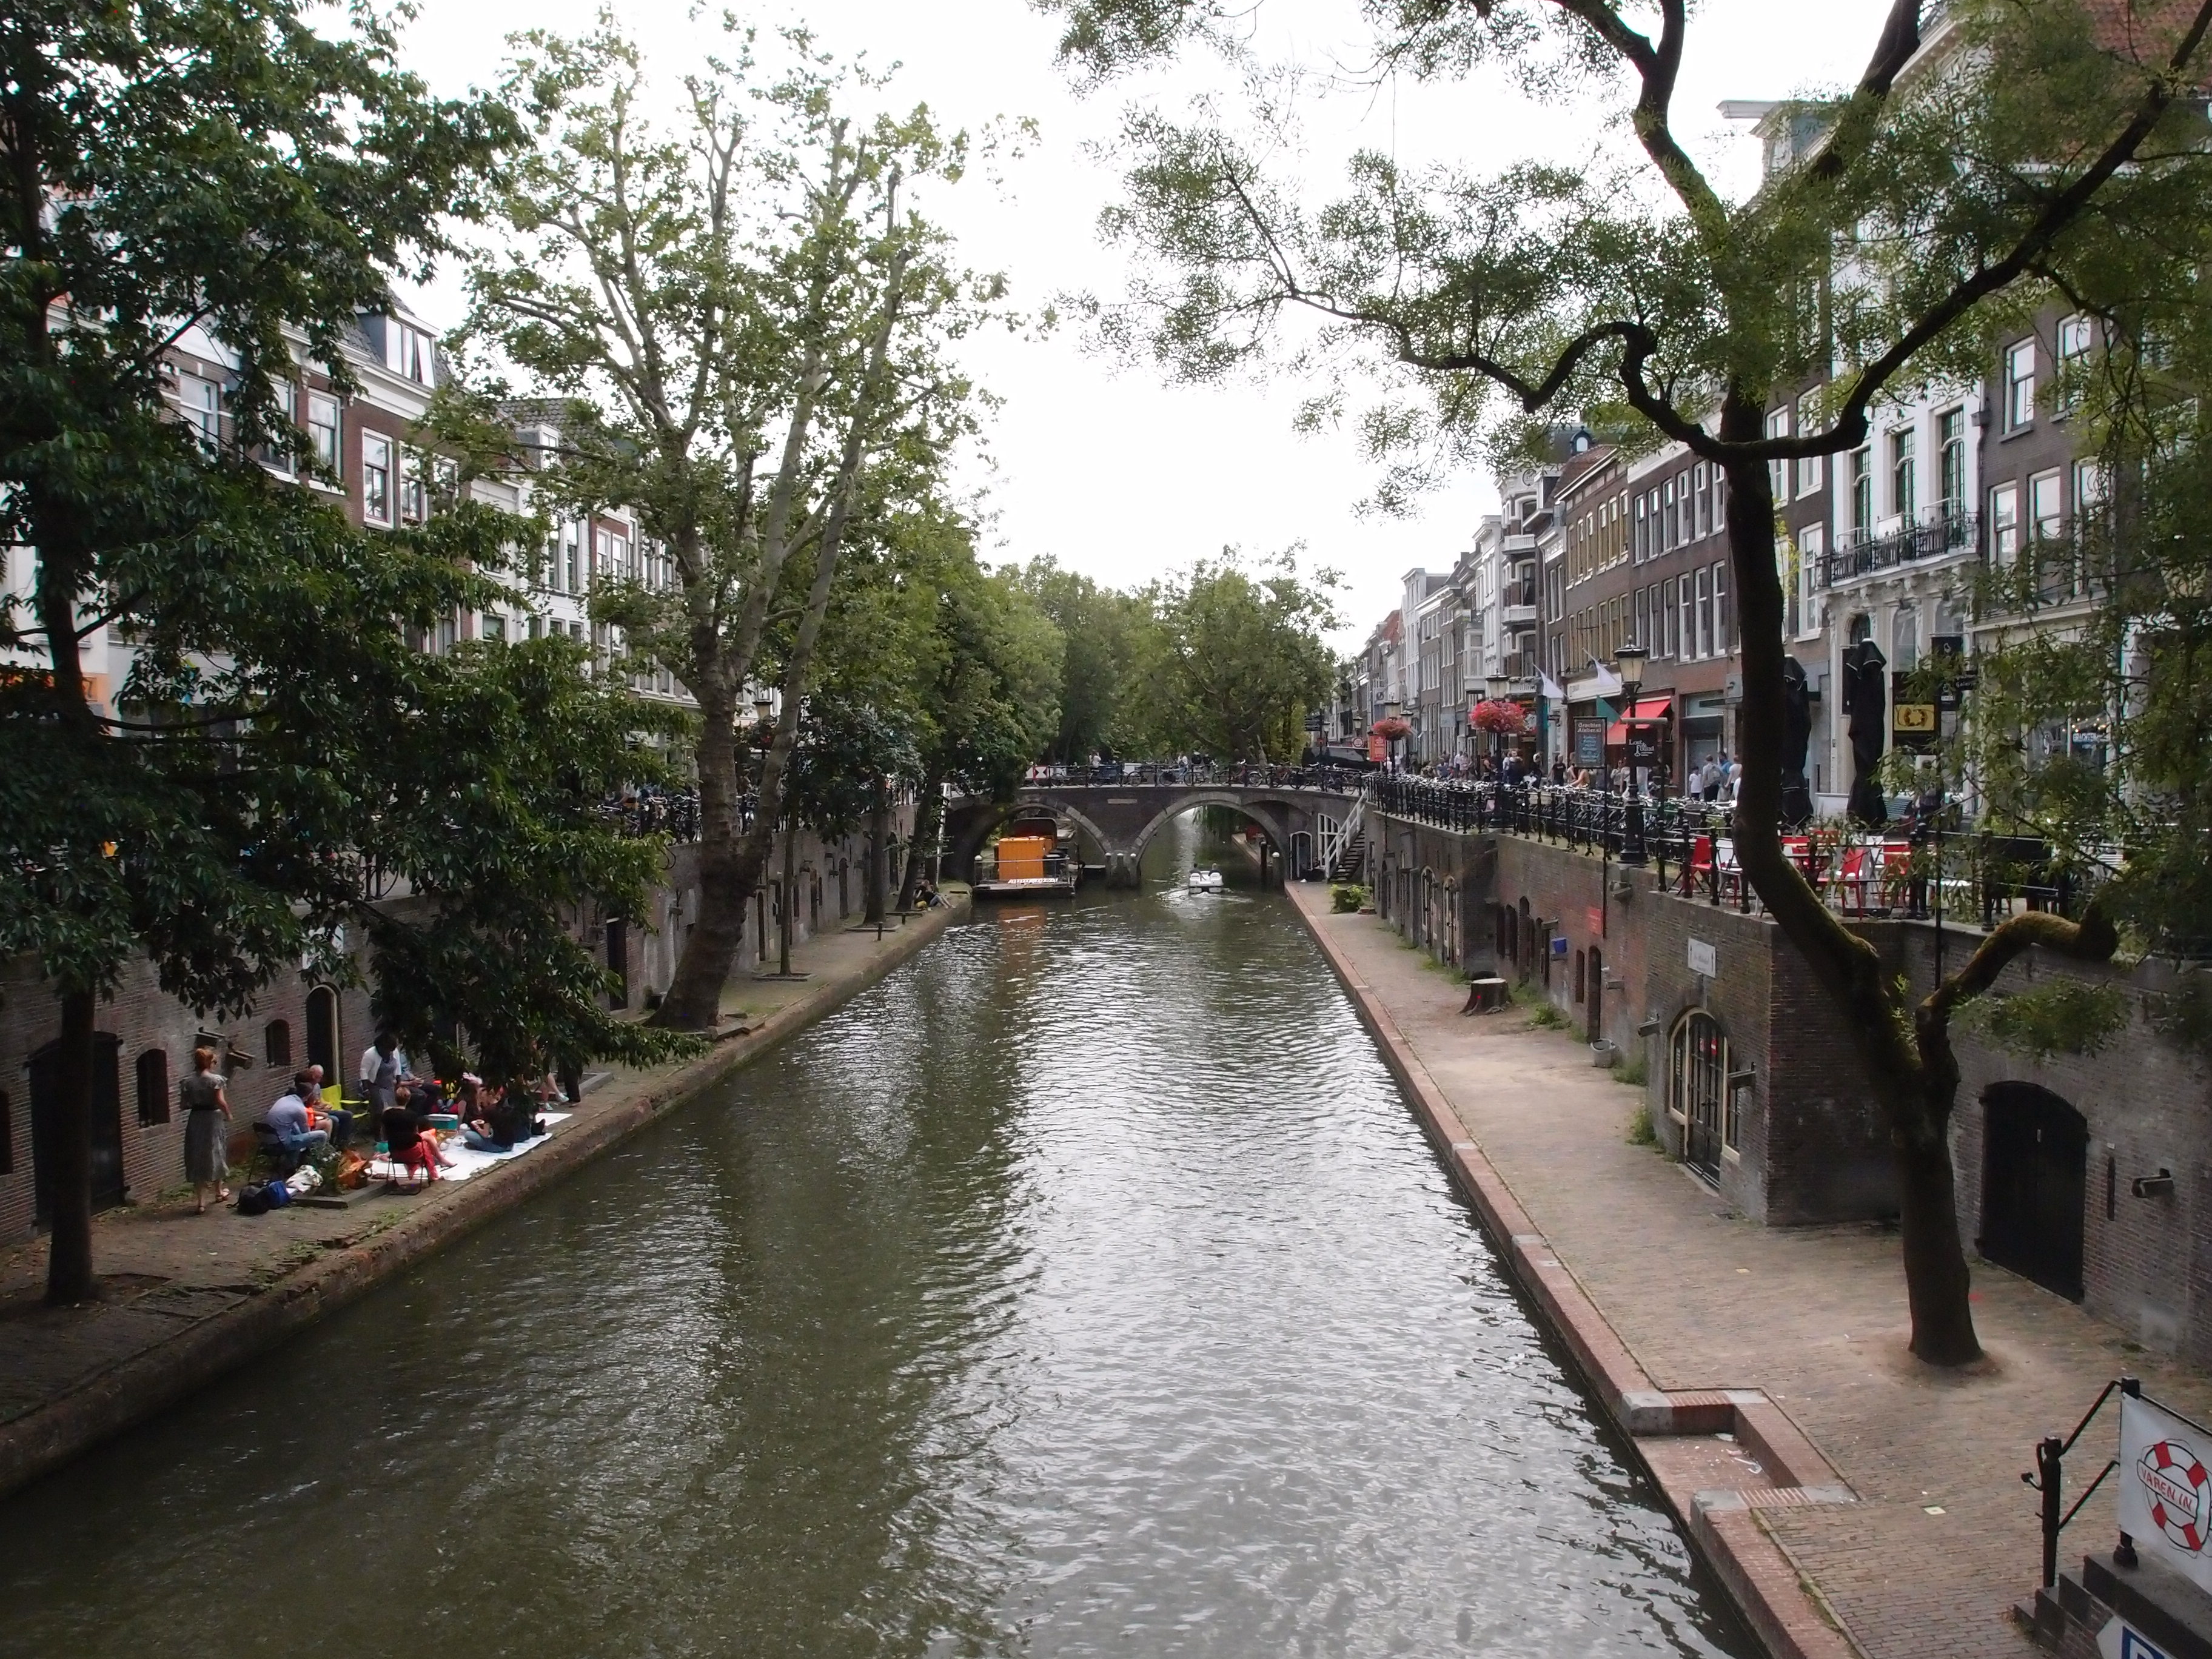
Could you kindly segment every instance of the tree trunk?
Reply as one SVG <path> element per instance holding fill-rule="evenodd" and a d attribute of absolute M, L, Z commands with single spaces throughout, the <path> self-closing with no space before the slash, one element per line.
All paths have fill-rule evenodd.
<path fill-rule="evenodd" d="M 869 818 L 864 925 L 879 924 L 885 920 L 888 882 L 887 856 L 890 831 L 890 805 L 887 782 L 879 777 L 875 783 Z"/>
<path fill-rule="evenodd" d="M 917 895 L 927 848 L 934 848 L 939 835 L 943 814 L 943 777 L 933 770 L 925 772 L 921 783 L 914 836 L 910 841 L 897 902 L 902 910 L 912 909 Z"/>
<path fill-rule="evenodd" d="M 779 976 L 788 978 L 793 971 L 791 958 L 796 901 L 795 859 L 797 828 L 795 818 L 786 821 L 779 908 Z"/>
<path fill-rule="evenodd" d="M 1948 1091 L 1943 1100 L 1926 1100 L 1907 1112 L 1921 1120 L 1912 1133 L 1893 1130 L 1895 1160 L 1899 1183 L 1901 1242 L 1911 1324 L 1911 1351 L 1924 1363 L 1946 1366 L 1963 1365 L 1982 1356 L 1971 1310 L 1970 1277 L 1958 1226 L 1954 1170 L 1946 1133 L 1952 1106 Z"/>
<path fill-rule="evenodd" d="M 1890 1131 L 1899 1183 L 1905 1265 L 1912 1323 L 1911 1352 L 1931 1364 L 1959 1365 L 1979 1357 L 1969 1300 L 1969 1273 L 1959 1231 L 1947 1131 L 1955 1091 L 1955 1070 L 1929 1066 L 1914 1037 L 1911 1012 L 1902 1006 L 1872 945 L 1846 928 L 1783 852 L 1780 841 L 1784 736 L 1784 604 L 1775 559 L 1774 507 L 1765 463 L 1735 458 L 1727 462 L 1727 525 L 1738 601 L 1743 686 L 1736 745 L 1744 772 L 1731 829 L 1740 866 L 1784 936 L 1796 947 L 1856 1040 L 1869 1085 Z M 1733 387 L 1723 404 L 1718 437 L 1729 444 L 1754 444 L 1764 433 L 1764 404 Z"/>
<path fill-rule="evenodd" d="M 96 994 L 88 990 L 64 992 L 60 999 L 62 1022 L 56 1067 L 52 1145 L 47 1149 L 50 1181 L 49 1267 L 46 1302 L 52 1306 L 70 1305 L 95 1299 L 99 1292 L 94 1270 L 91 1233 L 91 1137 L 96 1013 Z"/>
<path fill-rule="evenodd" d="M 711 621 L 694 627 L 695 661 L 709 666 L 693 689 L 701 706 L 702 721 L 696 760 L 700 801 L 697 920 L 684 945 L 670 988 L 655 1018 L 659 1024 L 682 1030 L 709 1030 L 719 1023 L 721 993 L 736 964 L 744 941 L 746 900 L 758 862 L 745 857 L 738 816 L 739 752 L 735 722 L 735 699 L 721 642 Z"/>

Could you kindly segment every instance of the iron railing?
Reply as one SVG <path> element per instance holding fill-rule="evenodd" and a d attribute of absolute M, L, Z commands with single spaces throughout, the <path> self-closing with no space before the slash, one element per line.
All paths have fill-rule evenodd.
<path fill-rule="evenodd" d="M 1971 552 L 1978 546 L 1977 516 L 1970 512 L 1946 510 L 1925 520 L 1884 536 L 1857 535 L 1826 554 L 1814 569 L 1814 586 L 1826 588 L 1851 579 L 1959 552 Z"/>

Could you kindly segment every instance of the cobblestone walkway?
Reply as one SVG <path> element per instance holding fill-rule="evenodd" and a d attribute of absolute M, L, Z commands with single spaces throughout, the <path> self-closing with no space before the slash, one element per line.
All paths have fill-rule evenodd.
<path fill-rule="evenodd" d="M 1761 1388 L 1788 1413 L 1861 1498 L 1860 1503 L 1763 1511 L 1759 1517 L 1869 1659 L 2021 1659 L 2034 1651 L 2008 1613 L 2035 1585 L 2039 1549 L 2035 1495 L 2020 1482 L 2040 1436 L 2068 1431 L 2107 1381 L 2124 1371 L 2142 1376 L 2148 1389 L 2202 1417 L 2212 1406 L 2212 1381 L 2196 1370 L 2145 1353 L 2069 1303 L 1999 1268 L 1975 1264 L 1975 1316 L 1990 1358 L 1968 1374 L 1936 1374 L 1907 1356 L 1905 1291 L 1895 1234 L 1869 1226 L 1770 1230 L 1741 1219 L 1681 1167 L 1626 1138 L 1640 1093 L 1590 1066 L 1587 1048 L 1564 1033 L 1528 1027 L 1523 1014 L 1463 1018 L 1464 983 L 1435 970 L 1372 915 L 1325 915 L 1326 889 L 1293 895 L 1357 967 L 1533 1220 L 1653 1379 L 1666 1389 Z M 2100 1492 L 2067 1532 L 2062 1559 L 2109 1543 L 2116 1527 L 2108 1493 Z M 2093 1428 L 2073 1459 L 2077 1488 L 2117 1448 L 2117 1424 Z"/>

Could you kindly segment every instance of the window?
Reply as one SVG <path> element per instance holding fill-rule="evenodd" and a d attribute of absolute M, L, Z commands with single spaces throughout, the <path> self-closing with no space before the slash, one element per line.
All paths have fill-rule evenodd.
<path fill-rule="evenodd" d="M 316 465 L 335 479 L 343 477 L 340 446 L 340 410 L 336 398 L 318 393 L 310 393 L 307 401 L 307 427 Z"/>
<path fill-rule="evenodd" d="M 1796 494 L 1802 497 L 1815 493 L 1823 484 L 1823 461 L 1821 457 L 1814 455 L 1800 458 L 1796 464 Z M 1815 428 L 1819 423 L 1819 392 L 1808 392 L 1799 399 L 1797 408 L 1797 426 L 1801 434 Z"/>
<path fill-rule="evenodd" d="M 410 380 L 426 386 L 434 384 L 434 349 L 432 337 L 423 331 L 394 319 L 388 319 L 386 339 L 386 366 Z"/>
<path fill-rule="evenodd" d="M 1634 591 L 1632 602 L 1631 642 L 1641 644 L 1650 637 L 1649 623 L 1649 591 L 1642 586 Z"/>
<path fill-rule="evenodd" d="M 2019 550 L 2019 493 L 2016 483 L 2008 483 L 1993 488 L 1990 493 L 1989 526 L 1990 556 L 1996 562 L 2008 562 Z"/>
<path fill-rule="evenodd" d="M 1711 576 L 1710 568 L 1701 568 L 1695 574 L 1695 656 L 1701 659 L 1712 655 L 1713 641 Z"/>
<path fill-rule="evenodd" d="M 289 382 L 278 380 L 272 383 L 271 398 L 276 429 L 281 435 L 286 426 L 296 422 L 298 407 L 296 388 Z M 281 441 L 260 447 L 258 457 L 264 465 L 283 476 L 291 476 L 295 471 L 295 457 L 289 447 Z"/>
<path fill-rule="evenodd" d="M 2102 464 L 2094 460 L 2081 460 L 2075 463 L 2073 469 L 2073 492 L 2074 509 L 2077 521 L 2089 517 L 2104 501 L 2106 491 L 2106 475 Z"/>
<path fill-rule="evenodd" d="M 584 587 L 580 543 L 580 527 L 574 524 L 565 526 L 562 532 L 563 547 L 562 562 L 565 590 L 572 593 L 582 592 Z"/>
<path fill-rule="evenodd" d="M 1633 561 L 1640 564 L 1649 556 L 1645 533 L 1646 528 L 1645 501 L 1640 493 L 1635 499 L 1632 534 L 1632 550 Z"/>
<path fill-rule="evenodd" d="M 2060 472 L 2054 471 L 2034 477 L 2029 483 L 2029 513 L 2033 534 L 2037 539 L 2047 542 L 2058 540 L 2063 530 L 2063 518 Z"/>
<path fill-rule="evenodd" d="M 138 1058 L 136 1068 L 137 1116 L 141 1127 L 150 1127 L 170 1121 L 169 1079 L 166 1051 L 155 1048 L 144 1051 Z"/>
<path fill-rule="evenodd" d="M 1695 538 L 1701 538 L 1710 533 L 1711 524 L 1706 487 L 1707 469 L 1705 463 L 1698 463 L 1694 471 L 1692 489 L 1694 509 L 1693 533 Z"/>
<path fill-rule="evenodd" d="M 2035 403 L 2035 341 L 2032 338 L 2014 343 L 2005 354 L 2005 410 L 2007 430 L 2011 431 L 2023 429 L 2033 422 Z"/>
<path fill-rule="evenodd" d="M 1890 665 L 1897 672 L 1910 672 L 1917 666 L 1918 660 L 1918 616 L 1917 609 L 1911 604 L 1899 605 L 1892 620 L 1892 650 L 1890 653 Z"/>
<path fill-rule="evenodd" d="M 401 453 L 402 478 L 400 491 L 400 514 L 403 522 L 419 525 L 428 518 L 428 488 L 425 474 L 427 465 L 426 458 L 412 449 L 403 449 Z"/>
<path fill-rule="evenodd" d="M 1826 564 L 1825 526 L 1816 525 L 1803 527 L 1799 537 L 1800 558 L 1798 567 L 1788 586 L 1789 630 L 1800 635 L 1817 629 L 1820 624 L 1814 597 L 1817 577 Z"/>
<path fill-rule="evenodd" d="M 1669 578 L 1659 590 L 1660 615 L 1654 632 L 1664 635 L 1659 644 L 1663 654 L 1670 658 L 1678 657 L 1680 638 L 1679 625 L 1675 614 L 1675 580 Z"/>
<path fill-rule="evenodd" d="M 1776 459 L 1768 463 L 1771 493 L 1777 502 L 1787 499 L 1787 463 Z M 1766 419 L 1766 433 L 1770 439 L 1786 438 L 1789 434 L 1790 416 L 1786 409 L 1771 411 Z"/>
<path fill-rule="evenodd" d="M 1727 580 L 1728 568 L 1726 562 L 1717 562 L 1711 567 L 1711 585 L 1713 592 L 1715 624 L 1714 642 L 1715 654 L 1727 654 L 1733 649 Z"/>
<path fill-rule="evenodd" d="M 1696 656 L 1694 617 L 1693 582 L 1691 576 L 1685 574 L 1679 580 L 1677 617 L 1678 646 L 1676 655 L 1686 661 Z"/>
<path fill-rule="evenodd" d="M 483 638 L 489 642 L 505 643 L 507 638 L 507 624 L 505 617 L 495 613 L 486 613 L 483 619 Z"/>
<path fill-rule="evenodd" d="M 392 444 L 387 437 L 365 432 L 362 440 L 362 508 L 364 520 L 370 524 L 389 526 L 392 520 Z"/>
<path fill-rule="evenodd" d="M 1889 438 L 1893 513 L 1909 526 L 1917 514 L 1917 431 L 1909 426 L 1893 432 Z"/>
<path fill-rule="evenodd" d="M 2056 333 L 2055 412 L 2063 415 L 2070 412 L 2079 402 L 2093 338 L 2089 319 L 2080 315 L 2061 319 Z"/>
<path fill-rule="evenodd" d="M 1964 409 L 1952 409 L 1938 416 L 1939 458 L 1939 507 L 1943 519 L 1956 519 L 1965 511 L 1966 501 L 1966 417 Z"/>
<path fill-rule="evenodd" d="M 1713 527 L 1717 531 L 1724 529 L 1726 519 L 1727 486 L 1725 475 L 1717 464 L 1711 468 L 1711 513 Z"/>
<path fill-rule="evenodd" d="M 264 1057 L 266 1063 L 273 1066 L 289 1066 L 292 1061 L 291 1036 L 288 1022 L 279 1019 L 270 1022 L 264 1029 Z"/>

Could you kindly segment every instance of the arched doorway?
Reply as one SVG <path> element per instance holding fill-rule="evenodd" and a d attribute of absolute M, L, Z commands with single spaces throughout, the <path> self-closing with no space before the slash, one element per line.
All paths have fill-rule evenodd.
<path fill-rule="evenodd" d="M 339 1066 L 341 1046 L 338 998 L 334 988 L 319 985 L 310 991 L 307 1001 L 307 1063 L 322 1066 L 331 1098 L 337 1098 L 345 1077 Z"/>
<path fill-rule="evenodd" d="M 1985 1258 L 2072 1300 L 2081 1300 L 2087 1133 L 2085 1118 L 2062 1097 L 2032 1083 L 2008 1082 L 1994 1085 L 1984 1092 L 1984 1143 L 1980 1252 Z"/>
<path fill-rule="evenodd" d="M 1723 1147 L 1731 1139 L 1724 1115 L 1729 1060 L 1728 1042 L 1718 1022 L 1707 1012 L 1699 1008 L 1685 1014 L 1677 1024 L 1670 1042 L 1667 1106 L 1682 1128 L 1684 1163 L 1710 1180 L 1717 1181 Z"/>

